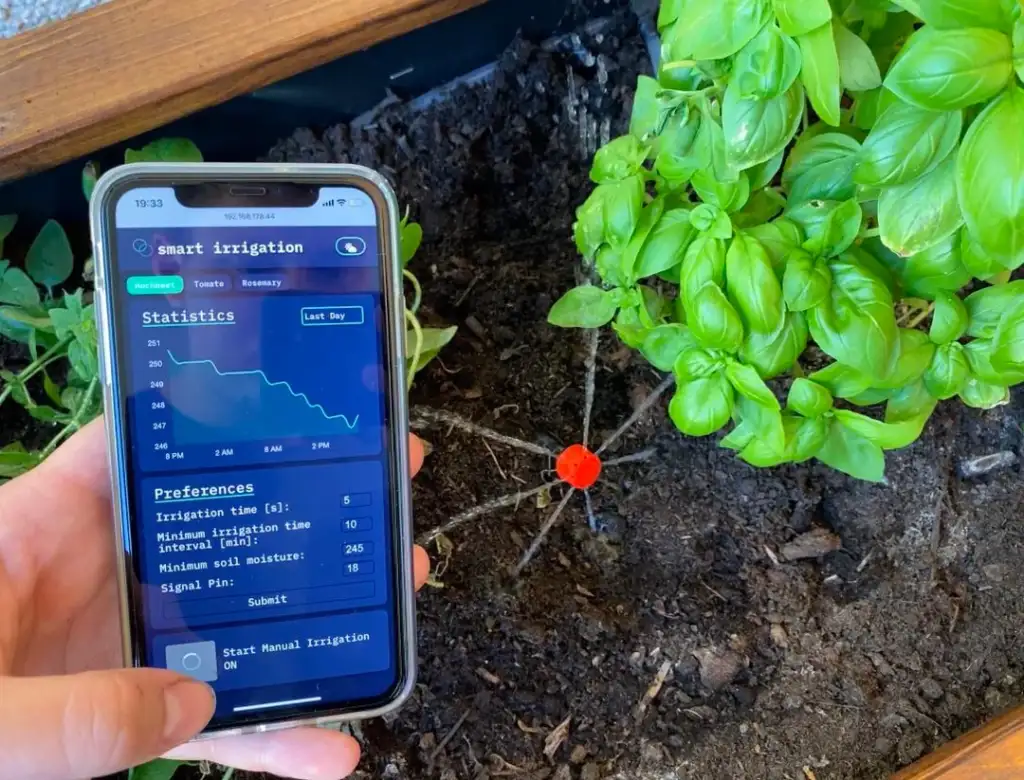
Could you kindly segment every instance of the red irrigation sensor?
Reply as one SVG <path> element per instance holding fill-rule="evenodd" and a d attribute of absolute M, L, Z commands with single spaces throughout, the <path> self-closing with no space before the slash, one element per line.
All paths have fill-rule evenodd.
<path fill-rule="evenodd" d="M 601 459 L 582 444 L 574 444 L 565 449 L 556 459 L 556 471 L 559 477 L 574 488 L 581 490 L 585 490 L 593 486 L 599 477 L 602 469 Z"/>

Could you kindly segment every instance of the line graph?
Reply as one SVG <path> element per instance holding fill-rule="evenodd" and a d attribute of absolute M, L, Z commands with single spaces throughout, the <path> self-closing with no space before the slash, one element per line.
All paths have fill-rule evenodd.
<path fill-rule="evenodd" d="M 326 420 L 342 420 L 349 429 L 353 431 L 358 427 L 359 415 L 354 415 L 351 420 L 344 414 L 329 414 L 321 404 L 314 404 L 305 393 L 296 392 L 287 381 L 273 381 L 261 370 L 223 371 L 211 360 L 206 359 L 196 360 L 178 360 L 171 351 L 167 349 L 167 354 L 174 365 L 179 366 L 209 365 L 221 377 L 244 376 L 258 376 L 269 388 L 280 387 L 286 388 L 291 395 L 304 401 L 309 408 L 320 412 Z"/>

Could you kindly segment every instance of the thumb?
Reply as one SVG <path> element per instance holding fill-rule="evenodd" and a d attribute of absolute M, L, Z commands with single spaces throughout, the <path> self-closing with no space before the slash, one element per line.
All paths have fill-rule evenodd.
<path fill-rule="evenodd" d="M 89 778 L 111 774 L 155 758 L 194 736 L 206 725 L 214 710 L 214 692 L 205 684 L 166 670 L 134 669 L 83 673 L 65 676 L 16 678 L 0 676 L 0 780 L 66 780 L 70 778 Z"/>

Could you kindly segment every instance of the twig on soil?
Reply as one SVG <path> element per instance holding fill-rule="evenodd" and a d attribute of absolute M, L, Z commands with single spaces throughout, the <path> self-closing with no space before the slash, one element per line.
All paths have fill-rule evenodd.
<path fill-rule="evenodd" d="M 518 576 L 535 555 L 543 543 L 546 537 L 557 521 L 571 498 L 575 494 L 575 489 L 570 488 L 542 527 L 526 552 L 522 557 L 514 570 L 514 574 Z"/>
<path fill-rule="evenodd" d="M 661 665 L 652 683 L 647 689 L 638 703 L 635 710 L 634 716 L 635 722 L 640 722 L 643 718 L 651 702 L 658 696 L 668 677 L 672 669 L 672 661 L 666 660 Z"/>
<path fill-rule="evenodd" d="M 470 282 L 469 284 L 456 301 L 455 304 L 456 307 L 461 306 L 462 304 L 482 277 L 482 274 L 477 274 Z"/>
<path fill-rule="evenodd" d="M 585 490 L 584 493 L 586 513 L 587 513 L 588 524 L 592 532 L 597 533 L 597 521 L 594 513 L 589 490 Z"/>
<path fill-rule="evenodd" d="M 428 764 L 432 766 L 436 759 L 462 726 L 471 713 L 472 708 L 465 711 L 452 728 L 444 737 L 429 757 Z"/>
<path fill-rule="evenodd" d="M 610 446 L 642 417 L 672 385 L 675 381 L 674 375 L 670 375 L 664 379 L 658 387 L 653 390 L 634 412 L 598 449 L 595 454 L 599 455 Z"/>
<path fill-rule="evenodd" d="M 600 336 L 600 329 L 594 328 L 588 332 L 588 348 L 585 366 L 585 398 L 583 418 L 583 434 L 582 443 L 584 447 L 588 447 L 593 405 L 595 396 L 596 382 L 596 359 Z"/>
<path fill-rule="evenodd" d="M 508 477 L 504 471 L 501 467 L 495 454 L 493 450 L 485 439 L 483 443 L 485 447 L 488 451 L 497 469 L 499 474 L 503 480 L 507 481 Z"/>
<path fill-rule="evenodd" d="M 456 414 L 447 411 L 418 406 L 412 410 L 411 419 L 411 425 L 415 428 L 426 428 L 432 423 L 438 423 L 451 425 L 465 432 L 475 434 L 500 443 L 536 454 L 554 458 L 556 454 L 547 448 L 515 437 L 505 435 L 493 430 L 472 422 Z"/>
<path fill-rule="evenodd" d="M 572 717 L 570 713 L 554 730 L 549 733 L 545 739 L 544 753 L 549 759 L 553 759 L 555 754 L 568 737 L 569 731 L 569 727 Z"/>
<path fill-rule="evenodd" d="M 528 490 L 506 495 L 469 509 L 453 517 L 446 523 L 421 536 L 418 541 L 422 544 L 426 544 L 460 526 L 479 517 L 502 508 L 519 504 L 524 500 L 559 485 L 560 481 L 556 480 Z"/>
<path fill-rule="evenodd" d="M 650 448 L 636 453 L 605 461 L 603 465 L 605 468 L 637 462 L 641 462 L 651 459 L 657 455 L 658 451 L 656 448 Z"/>
<path fill-rule="evenodd" d="M 728 603 L 728 599 L 727 599 L 720 593 L 705 583 L 701 577 L 699 581 L 702 586 L 712 594 L 718 598 L 725 603 Z"/>

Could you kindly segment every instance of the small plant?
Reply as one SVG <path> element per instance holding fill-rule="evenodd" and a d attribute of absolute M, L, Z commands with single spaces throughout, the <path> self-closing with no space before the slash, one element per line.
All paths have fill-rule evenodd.
<path fill-rule="evenodd" d="M 601 285 L 577 287 L 555 304 L 548 319 L 557 326 L 593 328 L 611 324 L 621 340 L 678 380 L 669 415 L 682 433 L 707 436 L 733 424 L 722 444 L 756 467 L 816 459 L 863 480 L 884 480 L 884 452 L 916 441 L 938 401 L 958 397 L 970 407 L 990 408 L 1008 401 L 1009 387 L 1024 381 L 1024 281 L 1007 281 L 1024 260 L 1024 35 L 1019 0 L 663 0 L 657 22 L 663 44 L 658 78 L 639 78 L 629 133 L 598 150 L 590 176 L 598 186 L 577 212 L 576 243 Z M 794 377 L 784 406 L 766 382 L 786 374 Z M 836 398 L 853 407 L 879 407 L 867 415 L 833 405 Z"/>

